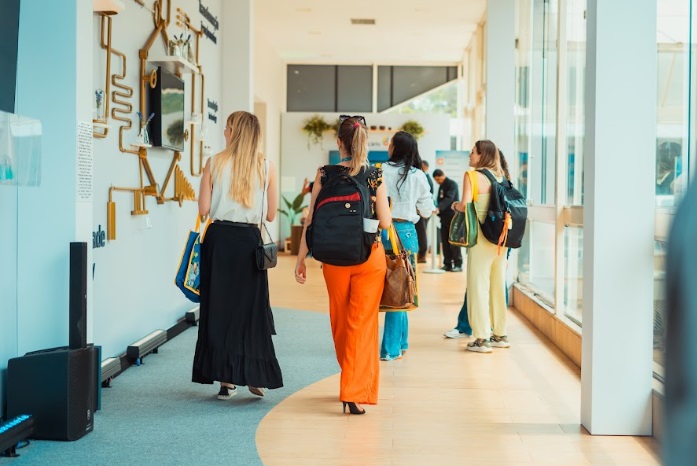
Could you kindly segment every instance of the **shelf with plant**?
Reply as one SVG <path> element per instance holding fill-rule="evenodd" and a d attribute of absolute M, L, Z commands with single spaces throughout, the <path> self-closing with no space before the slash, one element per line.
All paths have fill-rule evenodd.
<path fill-rule="evenodd" d="M 408 120 L 401 126 L 400 130 L 411 134 L 417 140 L 422 137 L 425 132 L 424 128 L 418 121 L 414 120 Z"/>
<path fill-rule="evenodd" d="M 308 135 L 308 149 L 311 144 L 321 144 L 324 132 L 333 129 L 337 130 L 335 126 L 334 129 L 321 115 L 315 115 L 314 116 L 305 121 L 302 130 Z"/>

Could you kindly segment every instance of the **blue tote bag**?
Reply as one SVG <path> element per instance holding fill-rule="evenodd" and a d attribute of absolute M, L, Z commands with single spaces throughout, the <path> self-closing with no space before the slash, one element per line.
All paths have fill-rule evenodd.
<path fill-rule="evenodd" d="M 176 274 L 175 283 L 188 299 L 196 303 L 200 302 L 200 245 L 203 235 L 200 231 L 201 229 L 201 219 L 197 214 L 195 228 L 189 232 Z M 206 225 L 210 224 L 210 218 Z"/>

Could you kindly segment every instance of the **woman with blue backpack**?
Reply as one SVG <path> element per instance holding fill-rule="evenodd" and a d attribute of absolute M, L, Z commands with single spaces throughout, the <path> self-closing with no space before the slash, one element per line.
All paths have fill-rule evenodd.
<path fill-rule="evenodd" d="M 392 220 L 397 234 L 408 256 L 413 268 L 417 270 L 415 257 L 419 250 L 418 237 L 415 225 L 422 217 L 429 218 L 435 208 L 427 178 L 422 169 L 422 161 L 418 151 L 417 140 L 409 133 L 400 130 L 392 138 L 388 147 L 389 160 L 382 165 L 384 185 L 386 185 L 391 206 Z M 408 348 L 408 319 L 406 311 L 390 311 L 385 314 L 383 337 L 380 352 L 380 360 L 387 361 L 401 358 Z M 383 231 L 383 244 L 390 245 Z"/>

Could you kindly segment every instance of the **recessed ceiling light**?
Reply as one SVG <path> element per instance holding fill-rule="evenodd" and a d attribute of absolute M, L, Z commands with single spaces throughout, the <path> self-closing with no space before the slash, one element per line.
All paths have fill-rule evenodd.
<path fill-rule="evenodd" d="M 375 19 L 366 19 L 352 18 L 351 20 L 351 24 L 356 25 L 375 25 Z"/>

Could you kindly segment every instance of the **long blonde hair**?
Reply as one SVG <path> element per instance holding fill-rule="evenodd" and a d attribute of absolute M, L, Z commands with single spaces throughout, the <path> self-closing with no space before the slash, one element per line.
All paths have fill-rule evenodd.
<path fill-rule="evenodd" d="M 218 182 L 224 174 L 222 168 L 230 162 L 230 175 L 231 179 L 229 197 L 248 208 L 253 205 L 253 190 L 255 186 L 261 186 L 264 181 L 264 157 L 259 149 L 261 138 L 261 130 L 258 118 L 254 115 L 245 111 L 233 112 L 228 118 L 227 123 L 231 136 L 230 142 L 226 148 L 214 157 L 212 172 Z"/>
<path fill-rule="evenodd" d="M 368 146 L 367 139 L 368 135 L 366 126 L 361 123 L 359 119 L 352 117 L 342 121 L 338 129 L 338 137 L 341 141 L 346 154 L 352 158 L 349 163 L 351 176 L 357 175 L 363 167 L 368 167 Z"/>

